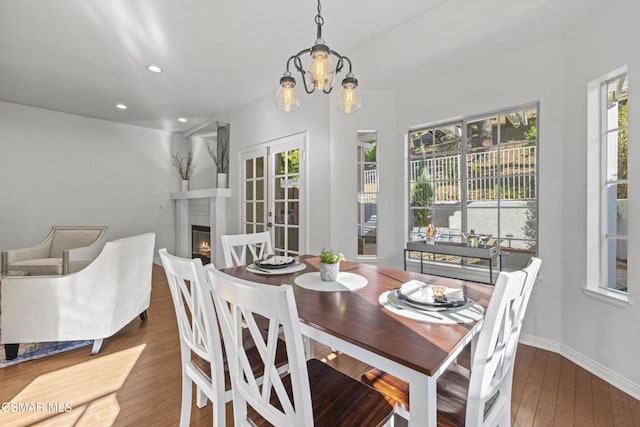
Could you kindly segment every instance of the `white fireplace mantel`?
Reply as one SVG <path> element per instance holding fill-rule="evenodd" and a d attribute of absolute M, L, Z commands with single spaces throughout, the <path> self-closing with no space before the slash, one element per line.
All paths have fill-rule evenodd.
<path fill-rule="evenodd" d="M 191 251 L 190 242 L 191 232 L 189 224 L 189 199 L 209 199 L 210 203 L 209 212 L 209 220 L 211 231 L 211 237 L 210 246 L 212 249 L 212 261 L 216 267 L 221 268 L 224 266 L 224 257 L 222 249 L 220 236 L 226 233 L 227 221 L 228 201 L 231 195 L 231 190 L 224 188 L 214 188 L 210 189 L 205 189 L 171 193 L 171 199 L 175 200 L 176 210 L 176 254 L 182 257 L 191 258 Z"/>

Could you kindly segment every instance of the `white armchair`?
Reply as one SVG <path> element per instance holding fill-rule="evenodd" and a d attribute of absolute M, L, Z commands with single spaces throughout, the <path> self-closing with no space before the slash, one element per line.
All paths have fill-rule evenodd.
<path fill-rule="evenodd" d="M 92 262 L 101 251 L 105 243 L 108 226 L 53 226 L 43 241 L 36 246 L 6 251 L 1 253 L 1 272 L 6 275 L 9 270 L 25 271 L 31 275 L 57 275 L 73 273 L 84 268 Z"/>
<path fill-rule="evenodd" d="M 137 316 L 146 321 L 146 311 L 150 303 L 152 266 L 155 241 L 155 233 L 148 233 L 117 240 L 106 243 L 103 250 L 93 262 L 81 271 L 63 276 L 39 276 L 3 277 L 1 285 L 1 310 L 0 314 L 1 338 L 7 352 L 7 358 L 11 358 L 9 353 L 17 353 L 17 344 L 28 342 L 68 341 L 79 340 L 94 340 L 92 354 L 97 354 L 104 339 L 113 335 Z"/>

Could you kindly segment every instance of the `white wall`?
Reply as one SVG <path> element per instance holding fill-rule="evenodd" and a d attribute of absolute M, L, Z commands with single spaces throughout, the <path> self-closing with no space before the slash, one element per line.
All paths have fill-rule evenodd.
<path fill-rule="evenodd" d="M 189 185 L 190 190 L 213 188 L 217 188 L 217 170 L 216 165 L 208 152 L 205 141 L 199 136 L 189 137 L 189 147 L 192 151 L 194 155 L 195 169 Z M 215 151 L 216 147 L 215 136 L 214 138 L 214 142 L 211 143 Z"/>
<path fill-rule="evenodd" d="M 640 322 L 640 283 L 637 279 L 640 273 L 640 225 L 638 221 L 640 209 L 640 154 L 638 145 L 640 129 L 640 57 L 637 52 L 640 33 L 637 18 L 640 14 L 640 5 L 637 1 L 619 0 L 607 3 L 607 7 L 567 35 L 565 54 L 566 59 L 565 112 L 566 137 L 563 145 L 565 158 L 563 184 L 565 196 L 562 205 L 563 228 L 562 241 L 565 268 L 562 282 L 564 294 L 564 344 L 584 356 L 608 368 L 632 382 L 640 389 L 640 369 L 637 364 L 640 348 L 637 327 Z M 586 254 L 586 222 L 587 194 L 585 186 L 587 175 L 586 95 L 588 82 L 624 65 L 628 65 L 630 94 L 629 109 L 629 223 L 629 298 L 634 304 L 621 307 L 610 305 L 584 294 L 582 289 L 586 284 L 587 259 Z"/>
<path fill-rule="evenodd" d="M 230 172 L 229 181 L 232 194 L 230 204 L 229 233 L 241 233 L 239 204 L 240 202 L 238 153 L 246 148 L 286 136 L 306 131 L 308 148 L 306 155 L 308 168 L 308 198 L 311 208 L 307 209 L 309 222 L 308 237 L 308 253 L 318 253 L 324 247 L 331 247 L 330 214 L 331 198 L 330 177 L 333 172 L 333 168 L 330 162 L 329 107 L 329 97 L 317 94 L 311 95 L 301 94 L 301 105 L 299 110 L 289 113 L 280 112 L 275 106 L 274 92 L 244 107 L 230 112 Z"/>
<path fill-rule="evenodd" d="M 156 247 L 174 248 L 173 204 L 169 197 L 170 190 L 179 186 L 170 162 L 171 137 L 169 133 L 9 103 L 0 102 L 0 180 L 2 187 L 0 202 L 0 250 L 34 245 L 44 237 L 52 225 L 110 225 L 108 239 L 152 231 L 157 233 Z"/>

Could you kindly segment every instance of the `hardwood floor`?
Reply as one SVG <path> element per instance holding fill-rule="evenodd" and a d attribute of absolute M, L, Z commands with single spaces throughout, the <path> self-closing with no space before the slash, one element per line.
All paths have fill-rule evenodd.
<path fill-rule="evenodd" d="M 171 298 L 162 269 L 154 265 L 152 300 L 147 323 L 135 319 L 114 337 L 106 340 L 98 356 L 90 356 L 90 346 L 61 354 L 0 369 L 0 426 L 148 426 L 175 426 L 179 424 L 181 394 L 180 359 L 177 327 Z M 640 426 L 640 401 L 634 399 L 559 355 L 520 344 L 515 367 L 512 398 L 512 418 L 514 426 Z M 331 353 L 327 347 L 316 345 L 316 354 L 337 368 L 358 379 L 369 367 L 344 355 Z M 200 410 L 193 404 L 191 422 L 192 426 L 211 426 L 211 404 Z M 232 407 L 227 404 L 227 424 L 232 426 Z M 32 405 L 17 409 L 18 403 Z M 72 409 L 65 413 L 65 404 Z"/>

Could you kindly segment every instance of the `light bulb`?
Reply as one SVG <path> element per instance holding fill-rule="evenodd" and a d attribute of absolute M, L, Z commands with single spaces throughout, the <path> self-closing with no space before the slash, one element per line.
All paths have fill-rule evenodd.
<path fill-rule="evenodd" d="M 285 72 L 283 76 L 280 80 L 280 85 L 276 93 L 276 104 L 278 109 L 287 112 L 298 110 L 300 104 L 295 87 L 295 80 L 289 72 Z"/>
<path fill-rule="evenodd" d="M 334 74 L 334 67 L 330 55 L 329 49 L 320 38 L 311 49 L 311 61 L 306 75 L 308 83 L 316 89 L 328 91 L 332 86 Z"/>
<path fill-rule="evenodd" d="M 338 109 L 344 113 L 349 114 L 358 111 L 361 106 L 361 100 L 356 90 L 358 83 L 353 74 L 349 73 L 342 82 L 343 87 L 339 98 Z"/>

